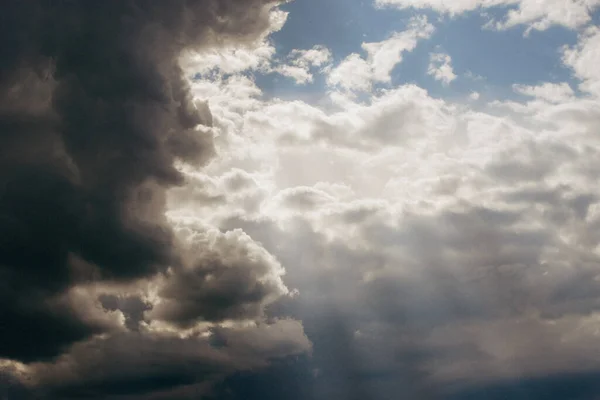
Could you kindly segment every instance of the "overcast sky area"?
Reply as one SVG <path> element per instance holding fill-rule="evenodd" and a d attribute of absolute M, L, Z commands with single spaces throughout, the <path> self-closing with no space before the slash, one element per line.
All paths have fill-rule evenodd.
<path fill-rule="evenodd" d="M 0 5 L 0 400 L 39 400 L 398 400 L 553 399 L 594 400 L 600 395 L 600 0 L 124 0 L 78 1 L 4 0 Z"/>

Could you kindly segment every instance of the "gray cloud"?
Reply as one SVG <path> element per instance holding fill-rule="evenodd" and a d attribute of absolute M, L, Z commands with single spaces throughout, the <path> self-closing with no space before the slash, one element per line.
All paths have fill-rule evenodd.
<path fill-rule="evenodd" d="M 271 325 L 263 325 L 265 306 L 287 291 L 280 278 L 283 269 L 269 253 L 238 231 L 223 236 L 214 243 L 199 240 L 191 245 L 177 236 L 166 217 L 167 190 L 187 183 L 177 164 L 205 165 L 214 153 L 212 118 L 207 102 L 195 101 L 178 61 L 186 52 L 252 42 L 270 30 L 270 12 L 279 0 L 194 0 L 160 1 L 112 0 L 95 3 L 64 1 L 9 1 L 2 6 L 0 37 L 0 316 L 0 397 L 31 394 L 35 398 L 111 398 L 115 396 L 158 396 L 190 386 L 206 388 L 213 378 L 240 369 L 266 366 L 270 359 L 306 351 L 311 347 L 298 321 L 270 321 Z M 210 342 L 207 327 L 186 336 L 178 330 L 200 321 L 216 321 L 253 319 L 260 334 L 253 333 L 252 328 L 226 328 L 213 325 L 228 344 L 216 350 Z M 221 198 L 190 196 L 189 202 L 218 205 Z M 151 285 L 158 285 L 162 304 L 147 296 Z M 168 329 L 161 325 L 163 319 L 175 326 Z"/>
<path fill-rule="evenodd" d="M 296 214 L 281 221 L 276 217 L 233 217 L 224 221 L 224 229 L 242 228 L 281 260 L 287 271 L 286 283 L 300 292 L 296 298 L 275 304 L 275 312 L 302 319 L 315 348 L 314 368 L 319 368 L 330 386 L 352 388 L 352 393 L 368 392 L 364 398 L 384 398 L 400 388 L 390 384 L 404 376 L 414 376 L 402 389 L 420 398 L 444 398 L 450 383 L 464 381 L 466 386 L 502 379 L 561 371 L 568 373 L 597 368 L 597 363 L 579 364 L 573 360 L 582 359 L 584 346 L 564 342 L 568 336 L 594 344 L 592 317 L 599 307 L 598 270 L 600 260 L 593 250 L 598 243 L 585 232 L 592 228 L 591 211 L 597 202 L 595 194 L 565 184 L 547 190 L 543 181 L 534 186 L 499 186 L 485 206 L 472 202 L 458 202 L 425 212 L 403 212 L 392 218 L 382 203 L 375 207 L 343 206 L 360 213 L 361 218 L 346 218 L 347 212 L 342 206 L 332 215 L 328 205 L 312 205 L 313 216 Z M 502 371 L 523 364 L 522 369 L 509 376 Z M 340 321 L 335 334 L 327 328 L 335 320 Z M 576 328 L 589 317 L 590 330 Z M 575 235 L 572 242 L 565 242 L 561 235 Z M 408 354 L 411 349 L 419 349 L 412 359 Z M 348 398 L 342 391 L 331 397 Z M 342 331 L 349 339 L 341 343 Z M 332 351 L 334 341 L 341 349 Z M 534 337 L 541 338 L 537 344 L 531 343 Z M 324 228 L 336 234 L 322 234 Z"/>
<path fill-rule="evenodd" d="M 215 382 L 234 371 L 265 367 L 271 357 L 284 357 L 302 353 L 310 349 L 310 343 L 304 334 L 301 324 L 295 321 L 281 320 L 268 325 L 263 324 L 244 328 L 220 328 L 209 336 L 192 336 L 184 338 L 171 334 L 150 335 L 139 333 L 126 333 L 93 339 L 75 345 L 53 363 L 40 363 L 33 366 L 33 386 L 28 390 L 54 398 L 140 398 L 188 398 L 197 394 L 198 383 Z M 208 389 L 200 384 L 201 389 Z"/>
<path fill-rule="evenodd" d="M 184 50 L 254 39 L 269 27 L 268 7 L 274 1 L 181 1 L 172 2 L 105 1 L 100 5 L 75 2 L 10 1 L 3 6 L 3 21 L 1 30 L 0 101 L 0 185 L 2 192 L 0 196 L 0 274 L 11 289 L 0 294 L 4 320 L 0 343 L 0 356 L 29 360 L 57 355 L 64 346 L 98 331 L 69 316 L 71 311 L 49 309 L 45 301 L 74 283 L 72 256 L 84 260 L 90 271 L 87 275 L 102 279 L 129 280 L 154 274 L 177 262 L 173 235 L 163 215 L 166 188 L 182 183 L 182 177 L 173 164 L 177 160 L 202 164 L 211 157 L 213 150 L 211 135 L 197 131 L 196 126 L 212 124 L 206 104 L 195 104 L 177 61 Z M 34 329 L 43 330 L 31 336 L 21 334 Z"/>
<path fill-rule="evenodd" d="M 160 300 L 149 314 L 150 318 L 166 321 L 181 327 L 189 327 L 200 321 L 217 321 L 260 318 L 263 314 L 265 306 L 288 292 L 281 279 L 284 270 L 276 259 L 261 246 L 240 230 L 235 230 L 222 234 L 216 231 L 210 231 L 205 233 L 195 232 L 189 236 L 189 258 L 185 267 L 166 277 L 158 292 Z"/>
<path fill-rule="evenodd" d="M 125 319 L 125 326 L 130 330 L 135 331 L 139 329 L 139 323 L 144 320 L 144 313 L 152 309 L 152 304 L 136 295 L 122 296 L 111 294 L 101 294 L 98 298 L 98 300 L 104 309 L 108 311 L 121 311 Z"/>

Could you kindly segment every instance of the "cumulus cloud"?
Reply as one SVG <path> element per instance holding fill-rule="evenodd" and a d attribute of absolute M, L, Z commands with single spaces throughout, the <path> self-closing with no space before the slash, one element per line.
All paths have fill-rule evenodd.
<path fill-rule="evenodd" d="M 368 54 L 366 59 L 355 53 L 350 55 L 330 71 L 327 82 L 332 86 L 336 86 L 353 91 L 368 91 L 373 83 L 381 82 L 385 83 L 390 82 L 392 71 L 396 65 L 403 61 L 403 53 L 413 51 L 420 40 L 429 38 L 434 31 L 434 27 L 430 24 L 425 16 L 419 16 L 411 19 L 404 31 L 394 33 L 387 39 L 381 42 L 363 43 L 362 48 Z"/>
<path fill-rule="evenodd" d="M 368 151 L 383 144 L 399 146 L 411 141 L 425 139 L 425 132 L 429 129 L 439 135 L 448 135 L 455 127 L 455 122 L 452 116 L 455 112 L 454 106 L 433 98 L 419 87 L 412 84 L 382 92 L 381 96 L 371 98 L 365 103 L 355 103 L 351 101 L 339 106 L 338 111 L 329 113 L 317 107 L 302 102 L 273 102 L 258 110 L 247 113 L 244 117 L 244 127 L 247 133 L 252 135 L 261 131 L 268 132 L 282 144 L 292 148 L 301 144 L 326 143 L 345 148 Z"/>
<path fill-rule="evenodd" d="M 289 292 L 281 280 L 284 270 L 274 257 L 239 229 L 222 234 L 217 231 L 197 232 L 186 232 L 187 251 L 189 259 L 185 260 L 185 269 L 167 275 L 164 282 L 158 284 L 158 299 L 148 317 L 152 319 L 162 320 L 184 328 L 189 327 L 201 321 L 253 320 L 262 318 L 266 306 Z"/>
<path fill-rule="evenodd" d="M 451 64 L 452 60 L 448 54 L 440 53 L 430 53 L 430 61 L 428 69 L 428 74 L 434 77 L 436 80 L 440 81 L 445 85 L 449 85 L 457 77 L 454 72 Z"/>
<path fill-rule="evenodd" d="M 367 61 L 362 58 L 359 54 L 354 53 L 346 57 L 346 58 L 330 71 L 328 78 L 329 85 L 340 87 L 347 90 L 368 91 L 371 89 L 372 81 L 372 68 Z"/>
<path fill-rule="evenodd" d="M 34 20 L 1 28 L 6 34 L 54 23 L 53 10 L 116 28 L 79 36 L 79 24 L 67 25 L 40 44 L 27 42 L 29 35 L 2 35 L 22 40 L 22 47 L 0 46 L 7 67 L 0 70 L 0 110 L 2 178 L 0 250 L 0 395 L 27 398 L 181 399 L 198 397 L 247 398 L 256 390 L 262 398 L 398 398 L 458 398 L 514 380 L 528 382 L 543 377 L 585 376 L 600 369 L 596 355 L 600 300 L 600 217 L 598 120 L 595 27 L 581 32 L 577 44 L 562 49 L 564 63 L 580 81 L 580 93 L 566 82 L 512 85 L 516 99 L 487 103 L 474 91 L 465 101 L 437 98 L 414 83 L 380 90 L 405 53 L 433 34 L 433 27 L 422 16 L 385 42 L 363 44 L 364 56 L 352 54 L 332 68 L 332 53 L 323 46 L 293 51 L 279 60 L 267 36 L 281 27 L 285 17 L 271 2 L 200 2 L 184 14 L 178 1 L 143 12 L 128 2 L 110 2 L 89 14 L 87 6 L 71 5 L 34 9 Z M 268 98 L 248 72 L 287 74 L 299 83 L 309 83 L 316 73 L 327 73 L 329 96 L 321 103 Z M 575 14 L 536 14 L 536 3 L 515 1 L 502 27 L 523 23 L 543 30 L 546 23 L 580 26 Z M 508 1 L 429 1 L 409 3 L 455 14 Z M 430 74 L 445 84 L 456 78 L 448 55 L 433 53 Z M 78 53 L 94 44 L 93 65 L 80 61 Z M 28 11 L 15 5 L 15 22 Z M 108 18 L 117 11 L 131 18 Z M 115 79 L 114 92 L 105 84 Z"/>
<path fill-rule="evenodd" d="M 593 132 L 599 114 L 596 98 L 578 95 L 568 83 L 544 83 L 511 87 L 524 99 L 484 104 L 475 109 L 455 101 L 437 99 L 414 84 L 374 92 L 360 101 L 343 92 L 355 88 L 368 91 L 373 83 L 368 59 L 353 54 L 331 71 L 330 80 L 345 61 L 363 65 L 364 75 L 340 74 L 358 83 L 343 86 L 341 78 L 331 96 L 336 106 L 330 109 L 300 101 L 260 100 L 257 94 L 249 107 L 236 112 L 224 103 L 214 122 L 233 143 L 243 142 L 257 152 L 240 152 L 223 141 L 221 150 L 232 158 L 213 162 L 210 167 L 218 175 L 240 166 L 247 153 L 269 162 L 251 164 L 252 179 L 239 180 L 249 192 L 269 191 L 251 212 L 230 211 L 198 213 L 226 231 L 239 228 L 275 256 L 286 269 L 285 283 L 298 292 L 270 305 L 273 313 L 301 318 L 313 342 L 314 365 L 318 365 L 318 377 L 306 380 L 315 387 L 314 399 L 325 393 L 345 399 L 358 392 L 368 398 L 373 388 L 386 399 L 402 390 L 419 398 L 452 398 L 456 391 L 518 379 L 594 372 L 600 365 L 584 354 L 597 344 L 598 284 L 598 193 L 594 185 L 599 144 Z M 587 85 L 595 83 L 594 74 L 576 68 L 592 35 L 587 31 L 576 46 L 565 50 L 565 63 Z M 226 201 L 236 205 L 234 195 Z"/>
<path fill-rule="evenodd" d="M 576 75 L 582 82 L 580 86 L 582 90 L 592 93 L 597 97 L 600 92 L 598 85 L 600 80 L 600 76 L 595 66 L 599 60 L 600 56 L 600 30 L 596 27 L 591 27 L 580 34 L 580 39 L 577 45 L 573 47 L 567 47 L 564 52 L 563 60 L 566 65 L 572 68 Z"/>

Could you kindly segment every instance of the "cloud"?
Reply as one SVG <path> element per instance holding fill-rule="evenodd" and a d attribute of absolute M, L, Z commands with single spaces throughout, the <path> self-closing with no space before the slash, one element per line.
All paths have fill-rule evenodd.
<path fill-rule="evenodd" d="M 332 56 L 330 50 L 321 45 L 317 45 L 312 48 L 307 50 L 300 50 L 296 49 L 291 51 L 287 58 L 287 63 L 282 62 L 278 63 L 271 70 L 280 74 L 294 79 L 297 84 L 306 84 L 312 82 L 314 78 L 311 70 L 315 68 L 320 68 L 321 73 L 326 70 L 331 61 Z"/>
<path fill-rule="evenodd" d="M 566 83 L 555 84 L 549 83 L 545 83 L 539 86 L 513 85 L 513 90 L 518 93 L 541 100 L 553 103 L 557 103 L 566 102 L 574 98 L 574 92 L 570 86 Z"/>
<path fill-rule="evenodd" d="M 416 46 L 419 40 L 429 38 L 434 31 L 434 27 L 428 22 L 425 16 L 413 18 L 409 23 L 406 30 L 395 34 L 385 41 L 373 43 L 364 43 L 362 47 L 368 53 L 368 60 L 373 69 L 373 76 L 374 80 L 387 83 L 390 79 L 390 74 L 394 66 L 402 62 L 402 56 L 403 52 L 412 51 Z"/>
<path fill-rule="evenodd" d="M 363 43 L 362 48 L 367 54 L 366 60 L 356 53 L 350 55 L 330 71 L 328 78 L 329 85 L 336 86 L 352 91 L 368 91 L 373 83 L 390 83 L 392 71 L 396 65 L 402 62 L 404 52 L 409 52 L 414 50 L 420 40 L 429 38 L 434 33 L 434 27 L 427 20 L 426 16 L 418 16 L 411 19 L 404 31 L 394 33 L 387 39 L 381 42 Z"/>
<path fill-rule="evenodd" d="M 165 321 L 184 328 L 188 328 L 201 321 L 221 322 L 229 320 L 253 320 L 263 318 L 265 306 L 289 292 L 281 280 L 284 270 L 274 257 L 238 229 L 222 234 L 213 230 L 205 233 L 192 231 L 187 234 L 185 240 L 189 247 L 187 251 L 189 255 L 184 269 L 166 277 L 164 283 L 158 283 L 158 299 L 147 318 Z M 190 230 L 182 226 L 180 229 Z"/>
<path fill-rule="evenodd" d="M 293 61 L 293 65 L 304 66 L 309 66 L 324 67 L 331 62 L 332 55 L 329 49 L 321 45 L 317 45 L 312 48 L 308 50 L 300 50 L 296 49 L 291 51 L 289 56 Z"/>
<path fill-rule="evenodd" d="M 233 143 L 245 143 L 250 150 L 241 152 L 222 141 L 220 150 L 230 158 L 215 160 L 210 167 L 214 176 L 221 176 L 235 164 L 238 169 L 247 153 L 265 161 L 253 163 L 247 193 L 268 192 L 250 212 L 240 211 L 233 196 L 227 196 L 231 208 L 218 213 L 199 212 L 223 230 L 241 229 L 273 255 L 286 268 L 285 283 L 295 296 L 285 296 L 268 307 L 273 314 L 301 319 L 313 344 L 313 359 L 299 372 L 296 365 L 254 376 L 260 383 L 288 373 L 305 377 L 310 398 L 335 397 L 394 398 L 400 391 L 422 398 L 443 398 L 471 388 L 492 386 L 497 382 L 598 371 L 598 363 L 584 354 L 597 344 L 598 284 L 598 193 L 594 188 L 599 148 L 593 128 L 597 123 L 598 105 L 594 97 L 578 95 L 568 83 L 542 83 L 535 85 L 515 85 L 512 89 L 526 99 L 501 103 L 478 103 L 477 110 L 457 100 L 437 99 L 415 84 L 374 91 L 359 100 L 346 93 L 343 86 L 329 94 L 334 107 L 274 99 L 260 100 L 258 93 L 250 108 L 236 111 L 226 106 L 215 115 L 215 123 Z M 347 59 L 369 66 L 366 58 L 355 55 Z M 576 49 L 583 48 L 589 35 L 582 35 Z M 372 82 L 367 74 L 362 86 L 367 90 Z"/>
<path fill-rule="evenodd" d="M 4 189 L 0 211 L 4 221 L 2 237 L 2 273 L 12 290 L 3 292 L 4 304 L 12 304 L 3 314 L 11 316 L 2 343 L 1 355 L 31 358 L 56 354 L 63 345 L 96 332 L 98 328 L 88 327 L 69 317 L 70 310 L 50 310 L 46 300 L 72 284 L 75 257 L 83 259 L 89 274 L 96 274 L 102 279 L 128 280 L 157 273 L 176 261 L 172 235 L 162 214 L 165 188 L 181 183 L 181 177 L 173 164 L 175 160 L 203 163 L 213 154 L 212 137 L 196 127 L 210 124 L 210 113 L 192 100 L 176 59 L 186 47 L 205 47 L 214 44 L 210 33 L 218 28 L 225 43 L 240 35 L 257 36 L 268 28 L 268 3 L 248 8 L 249 14 L 206 12 L 209 3 L 200 1 L 184 9 L 182 3 L 152 8 L 143 14 L 136 12 L 128 2 L 110 2 L 100 9 L 91 10 L 87 6 L 62 4 L 44 9 L 41 3 L 31 13 L 21 5 L 11 5 L 5 12 L 15 17 L 3 29 L 3 37 L 22 37 L 22 42 L 3 57 L 2 96 L 2 173 L 0 179 Z M 32 345 L 33 338 L 19 338 L 24 326 L 36 326 L 41 316 L 47 320 L 42 325 L 49 333 Z M 43 31 L 46 25 L 53 25 L 64 15 L 71 15 L 74 23 L 59 23 L 61 30 Z M 183 22 L 187 12 L 202 14 L 200 23 L 192 26 Z M 97 28 L 93 34 L 83 35 L 76 21 Z M 116 14 L 131 15 L 127 28 L 112 17 Z M 149 47 L 141 36 L 156 35 L 155 43 Z M 35 34 L 22 35 L 23 30 L 34 26 Z M 78 56 L 83 50 L 87 54 L 85 62 Z M 175 40 L 176 36 L 185 36 L 187 41 Z"/>
<path fill-rule="evenodd" d="M 23 46 L 0 46 L 7 67 L 0 69 L 0 126 L 6 134 L 1 140 L 0 253 L 0 340 L 0 397 L 141 399 L 238 398 L 384 398 L 461 398 L 484 388 L 504 394 L 501 382 L 535 382 L 540 376 L 581 377 L 598 372 L 598 361 L 589 350 L 598 346 L 600 215 L 598 181 L 600 147 L 596 133 L 600 111 L 594 92 L 598 78 L 592 68 L 596 45 L 593 27 L 580 34 L 578 44 L 562 49 L 564 62 L 581 82 L 579 93 L 567 82 L 512 85 L 517 99 L 489 103 L 437 98 L 414 83 L 381 89 L 404 53 L 434 33 L 430 24 L 421 17 L 385 42 L 363 44 L 364 57 L 355 53 L 331 68 L 332 52 L 322 46 L 293 51 L 280 60 L 268 38 L 286 18 L 271 2 L 200 2 L 186 14 L 179 2 L 145 12 L 127 7 L 131 2 L 108 3 L 90 14 L 85 6 L 62 5 L 49 9 L 72 13 L 68 21 L 96 21 L 114 28 L 79 36 L 78 23 L 64 25 L 41 46 L 26 39 L 59 19 L 42 7 L 22 29 L 33 34 L 4 35 L 23 41 Z M 317 73 L 327 74 L 329 94 L 316 103 L 269 98 L 256 84 L 251 72 L 270 73 L 278 68 L 306 83 Z M 451 82 L 449 56 L 434 52 L 433 78 Z M 457 13 L 494 2 L 418 2 Z M 93 43 L 90 66 L 77 56 Z M 542 15 L 536 30 L 560 17 Z M 8 25 L 2 33 L 20 33 L 21 25 Z M 131 19 L 113 19 L 113 10 L 132 15 Z M 515 12 L 531 13 L 523 0 Z M 140 37 L 155 37 L 151 47 Z"/>
<path fill-rule="evenodd" d="M 527 189 L 501 192 L 493 206 L 460 205 L 431 212 L 396 213 L 389 205 L 382 213 L 359 219 L 327 219 L 328 210 L 341 207 L 322 205 L 319 217 L 313 220 L 306 214 L 297 214 L 292 221 L 266 223 L 264 219 L 228 220 L 226 227 L 241 227 L 273 252 L 288 269 L 288 282 L 299 289 L 297 315 L 301 315 L 313 339 L 320 365 L 332 380 L 334 372 L 346 374 L 343 385 L 369 385 L 369 374 L 378 371 L 392 379 L 410 363 L 425 374 L 407 386 L 415 389 L 429 381 L 430 390 L 442 390 L 444 383 L 464 379 L 475 385 L 490 380 L 574 370 L 584 367 L 573 361 L 582 356 L 582 347 L 561 341 L 570 335 L 594 343 L 596 339 L 592 333 L 600 293 L 595 279 L 597 262 L 584 259 L 593 256 L 594 243 L 586 256 L 576 250 L 583 242 L 574 238 L 567 244 L 561 239 L 571 225 L 590 217 L 585 206 L 597 201 L 565 188 L 531 196 Z M 340 352 L 353 351 L 356 359 L 343 361 L 345 373 L 339 370 L 340 358 L 328 359 L 325 343 L 327 325 L 334 317 L 343 321 L 345 331 L 356 332 L 357 338 L 341 346 Z M 418 345 L 422 353 L 413 359 L 399 355 Z M 578 331 L 577 315 L 590 322 L 590 331 Z M 545 338 L 535 345 L 530 341 L 541 336 Z M 506 369 L 508 365 L 520 365 L 518 370 Z M 378 343 L 384 344 L 381 351 L 373 350 Z M 318 319 L 314 310 L 326 315 Z M 598 368 L 593 363 L 584 368 Z"/>
<path fill-rule="evenodd" d="M 371 89 L 372 81 L 372 68 L 367 61 L 362 58 L 359 54 L 353 53 L 345 58 L 343 61 L 331 70 L 328 76 L 328 84 L 332 86 L 337 86 L 344 89 L 352 91 L 368 91 Z"/>
<path fill-rule="evenodd" d="M 200 394 L 209 394 L 209 387 L 204 383 L 214 383 L 232 372 L 260 368 L 268 365 L 270 358 L 300 354 L 310 349 L 310 343 L 304 334 L 300 323 L 288 320 L 280 320 L 268 325 L 262 324 L 245 327 L 219 328 L 201 336 L 180 337 L 172 334 L 149 335 L 138 333 L 124 333 L 104 338 L 95 338 L 77 344 L 59 358 L 51 362 L 37 363 L 26 367 L 29 380 L 25 389 L 34 394 L 54 398 L 126 398 L 130 399 L 153 398 L 161 399 L 174 398 L 187 399 Z"/>
<path fill-rule="evenodd" d="M 289 14 L 280 10 L 274 10 L 268 15 L 269 23 L 268 28 L 261 32 L 254 40 L 247 43 L 232 43 L 228 45 L 201 49 L 187 49 L 182 53 L 180 62 L 182 67 L 185 71 L 206 76 L 214 74 L 232 74 L 242 72 L 248 70 L 261 70 L 265 71 L 269 69 L 271 59 L 275 56 L 276 50 L 269 40 L 269 35 L 280 30 L 284 25 Z"/>
<path fill-rule="evenodd" d="M 327 113 L 321 109 L 301 102 L 275 101 L 244 116 L 244 128 L 246 133 L 252 135 L 267 131 L 283 145 L 294 148 L 301 144 L 310 145 L 317 143 L 326 143 L 344 148 L 368 151 L 385 144 L 392 146 L 399 146 L 414 140 L 420 140 L 429 129 L 439 135 L 448 135 L 455 128 L 452 116 L 455 111 L 452 106 L 431 97 L 422 89 L 415 85 L 407 85 L 383 92 L 381 96 L 373 97 L 365 103 L 355 103 L 349 100 L 335 112 Z"/>
<path fill-rule="evenodd" d="M 428 69 L 428 74 L 432 76 L 437 80 L 443 82 L 441 83 L 447 86 L 457 77 L 454 73 L 451 63 L 452 61 L 450 56 L 446 54 L 442 53 L 430 53 L 430 61 Z"/>
<path fill-rule="evenodd" d="M 273 70 L 284 76 L 294 79 L 297 84 L 306 84 L 313 81 L 313 75 L 305 68 L 292 65 L 280 65 Z"/>
<path fill-rule="evenodd" d="M 389 6 L 401 8 L 431 9 L 441 13 L 447 13 L 455 15 L 487 8 L 502 7 L 508 9 L 503 22 L 490 21 L 489 25 L 499 29 L 506 29 L 521 25 L 527 25 L 529 30 L 533 29 L 543 31 L 554 25 L 562 25 L 568 28 L 575 29 L 590 22 L 592 13 L 600 4 L 599 0 L 586 0 L 582 1 L 574 0 L 545 0 L 541 1 L 535 0 L 458 0 L 454 1 L 434 0 L 376 0 L 376 4 L 380 6 Z"/>
<path fill-rule="evenodd" d="M 107 1 L 96 7 L 81 3 L 14 2 L 3 7 L 9 22 L 0 28 L 0 192 L 0 315 L 0 369 L 20 383 L 0 392 L 3 397 L 19 387 L 50 398 L 62 398 L 73 391 L 102 398 L 117 393 L 136 395 L 137 391 L 170 390 L 182 385 L 207 385 L 205 378 L 243 368 L 265 366 L 270 359 L 306 351 L 310 346 L 298 321 L 266 321 L 265 306 L 288 292 L 280 277 L 284 270 L 268 252 L 241 232 L 180 235 L 167 216 L 167 190 L 186 184 L 185 168 L 198 168 L 209 163 L 215 152 L 213 116 L 206 101 L 196 101 L 183 68 L 191 52 L 206 55 L 207 64 L 196 58 L 194 68 L 202 69 L 221 59 L 220 68 L 233 72 L 260 65 L 271 53 L 264 45 L 266 36 L 281 27 L 286 15 L 277 9 L 278 1 L 198 0 L 147 4 L 142 10 L 135 1 Z M 188 195 L 188 203 L 219 204 L 219 196 L 211 197 L 209 181 L 196 179 L 193 184 L 204 187 Z M 250 340 L 232 333 L 220 323 L 226 319 L 230 325 L 250 320 L 262 334 Z M 221 330 L 228 343 L 222 352 L 213 349 L 207 338 L 212 328 Z M 209 321 L 200 327 L 202 338 L 185 338 L 185 329 L 196 321 Z M 245 81 L 237 77 L 231 81 L 251 91 Z M 234 177 L 228 177 L 228 187 L 240 186 Z M 167 302 L 174 314 L 161 314 Z M 203 285 L 200 299 L 193 288 Z M 219 59 L 216 48 L 229 55 Z M 238 328 L 252 336 L 252 328 Z M 257 57 L 247 51 L 258 48 Z M 271 343 L 259 343 L 262 336 Z"/>
<path fill-rule="evenodd" d="M 326 47 L 319 45 L 307 50 L 293 49 L 283 61 L 276 56 L 276 49 L 269 39 L 269 35 L 281 29 L 285 23 L 288 13 L 278 10 L 271 13 L 271 26 L 269 30 L 264 32 L 255 42 L 242 46 L 238 44 L 227 47 L 209 48 L 201 51 L 185 52 L 181 59 L 182 67 L 193 77 L 207 77 L 216 78 L 249 71 L 254 71 L 264 74 L 276 73 L 280 75 L 294 79 L 297 84 L 303 85 L 313 81 L 315 68 L 319 68 L 322 73 L 331 61 L 331 52 Z"/>
<path fill-rule="evenodd" d="M 600 76 L 595 67 L 600 57 L 600 30 L 595 27 L 590 27 L 584 32 L 580 34 L 580 39 L 577 45 L 573 47 L 567 47 L 564 52 L 563 61 L 566 65 L 572 68 L 576 77 L 582 81 L 580 86 L 582 90 L 589 92 L 597 96 L 600 92 L 598 85 L 600 81 Z"/>

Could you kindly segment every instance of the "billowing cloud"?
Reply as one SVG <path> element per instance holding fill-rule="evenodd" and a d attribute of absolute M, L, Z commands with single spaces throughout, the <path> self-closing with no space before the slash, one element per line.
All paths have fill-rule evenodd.
<path fill-rule="evenodd" d="M 578 95 L 569 82 L 512 85 L 519 98 L 472 107 L 460 102 L 439 99 L 415 85 L 406 84 L 391 89 L 371 92 L 366 100 L 348 96 L 346 87 L 331 88 L 332 109 L 300 101 L 261 100 L 258 92 L 242 111 L 225 106 L 216 114 L 215 124 L 232 143 L 243 143 L 257 150 L 240 152 L 224 141 L 219 148 L 231 158 L 215 161 L 208 167 L 215 176 L 225 176 L 231 168 L 248 169 L 244 195 L 267 193 L 251 211 L 241 211 L 234 195 L 227 195 L 230 211 L 196 213 L 227 231 L 239 228 L 273 254 L 286 270 L 285 283 L 295 294 L 271 305 L 272 312 L 302 319 L 313 345 L 313 371 L 305 381 L 313 391 L 307 397 L 353 398 L 351 392 L 367 398 L 392 398 L 401 391 L 417 398 L 454 398 L 473 390 L 519 379 L 534 380 L 541 376 L 581 376 L 595 373 L 600 366 L 585 353 L 598 344 L 595 333 L 600 295 L 598 282 L 598 193 L 593 184 L 599 167 L 595 161 L 600 148 L 594 133 L 599 107 L 596 98 Z M 583 82 L 595 83 L 593 73 L 584 76 L 576 66 L 592 36 L 586 32 L 564 60 Z M 348 67 L 346 83 L 353 78 L 367 92 L 372 86 L 370 75 Z M 344 61 L 364 65 L 369 72 L 368 60 L 355 54 Z M 274 371 L 259 380 L 281 375 Z M 257 158 L 252 164 L 245 157 Z"/>
<path fill-rule="evenodd" d="M 225 1 L 200 0 L 167 2 L 108 1 L 97 4 L 66 2 L 11 2 L 2 8 L 7 21 L 0 29 L 0 236 L 0 358 L 4 375 L 6 369 L 32 391 L 54 392 L 54 386 L 66 391 L 79 386 L 101 397 L 109 384 L 135 391 L 140 379 L 168 388 L 204 380 L 202 371 L 213 364 L 208 338 L 194 351 L 196 339 L 184 340 L 176 330 L 197 320 L 216 322 L 202 327 L 205 333 L 221 320 L 252 320 L 255 325 L 265 324 L 264 307 L 288 291 L 279 278 L 284 270 L 270 254 L 238 231 L 190 243 L 175 233 L 166 215 L 167 190 L 185 183 L 184 166 L 201 167 L 214 155 L 212 116 L 206 102 L 196 101 L 180 64 L 192 51 L 208 54 L 216 48 L 251 48 L 281 26 L 286 16 L 276 9 L 277 0 Z M 244 359 L 252 350 L 260 362 L 248 361 L 247 365 L 259 366 L 271 358 L 306 350 L 308 345 L 299 322 L 270 322 L 267 326 L 293 323 L 289 339 L 284 329 L 277 337 L 275 351 L 267 344 L 246 350 L 242 339 L 230 340 Z M 234 371 L 239 362 L 231 353 L 216 356 L 224 367 L 213 372 Z M 174 314 L 160 314 L 167 299 Z M 260 61 L 246 60 L 241 65 L 260 65 Z M 228 65 L 230 72 L 244 68 Z M 199 284 L 202 295 L 193 292 Z M 239 60 L 240 53 L 229 58 Z"/>
<path fill-rule="evenodd" d="M 337 86 L 349 90 L 366 91 L 370 90 L 372 83 L 372 68 L 367 61 L 362 58 L 359 54 L 353 53 L 347 57 L 334 68 L 331 71 L 328 77 L 328 83 L 333 86 Z"/>
<path fill-rule="evenodd" d="M 363 44 L 364 54 L 341 54 L 320 45 L 277 51 L 269 35 L 281 29 L 288 15 L 269 1 L 196 1 L 139 9 L 134 2 L 110 2 L 92 11 L 82 4 L 14 10 L 15 20 L 31 11 L 34 20 L 1 28 L 23 43 L 0 47 L 6 66 L 1 69 L 0 120 L 1 135 L 0 265 L 0 396 L 23 398 L 182 399 L 198 398 L 381 399 L 412 398 L 435 399 L 538 397 L 552 386 L 575 398 L 590 398 L 600 366 L 594 350 L 598 345 L 600 302 L 600 192 L 596 189 L 600 168 L 598 77 L 593 67 L 598 46 L 596 28 L 581 29 L 576 43 L 557 49 L 557 59 L 576 79 L 514 83 L 498 97 L 491 86 L 467 88 L 463 95 L 442 98 L 413 82 L 391 86 L 393 68 L 424 39 L 433 38 L 433 26 L 423 17 L 414 17 L 406 28 L 383 41 Z M 377 4 L 433 9 L 454 14 L 496 6 L 513 6 L 496 27 L 504 29 L 519 23 L 540 31 L 553 24 L 581 28 L 596 1 L 568 2 L 542 12 L 536 3 L 525 1 L 388 1 Z M 422 78 L 448 84 L 456 80 L 451 58 L 433 46 L 424 53 Z M 314 82 L 304 100 L 275 97 L 260 85 L 275 74 L 291 77 L 299 84 Z M 55 33 L 42 35 L 43 27 L 63 20 L 48 10 L 70 15 Z M 319 73 L 327 78 L 323 94 L 317 95 Z M 82 35 L 80 20 L 92 29 Z M 578 393 L 568 383 L 585 384 Z"/>
<path fill-rule="evenodd" d="M 167 275 L 164 283 L 159 283 L 158 295 L 159 299 L 149 314 L 149 318 L 166 321 L 182 327 L 189 327 L 200 321 L 254 320 L 263 316 L 265 306 L 289 292 L 281 280 L 284 270 L 274 257 L 239 229 L 221 234 L 217 231 L 197 232 L 191 230 L 184 239 L 189 247 L 185 250 L 189 255 L 182 270 Z"/>

